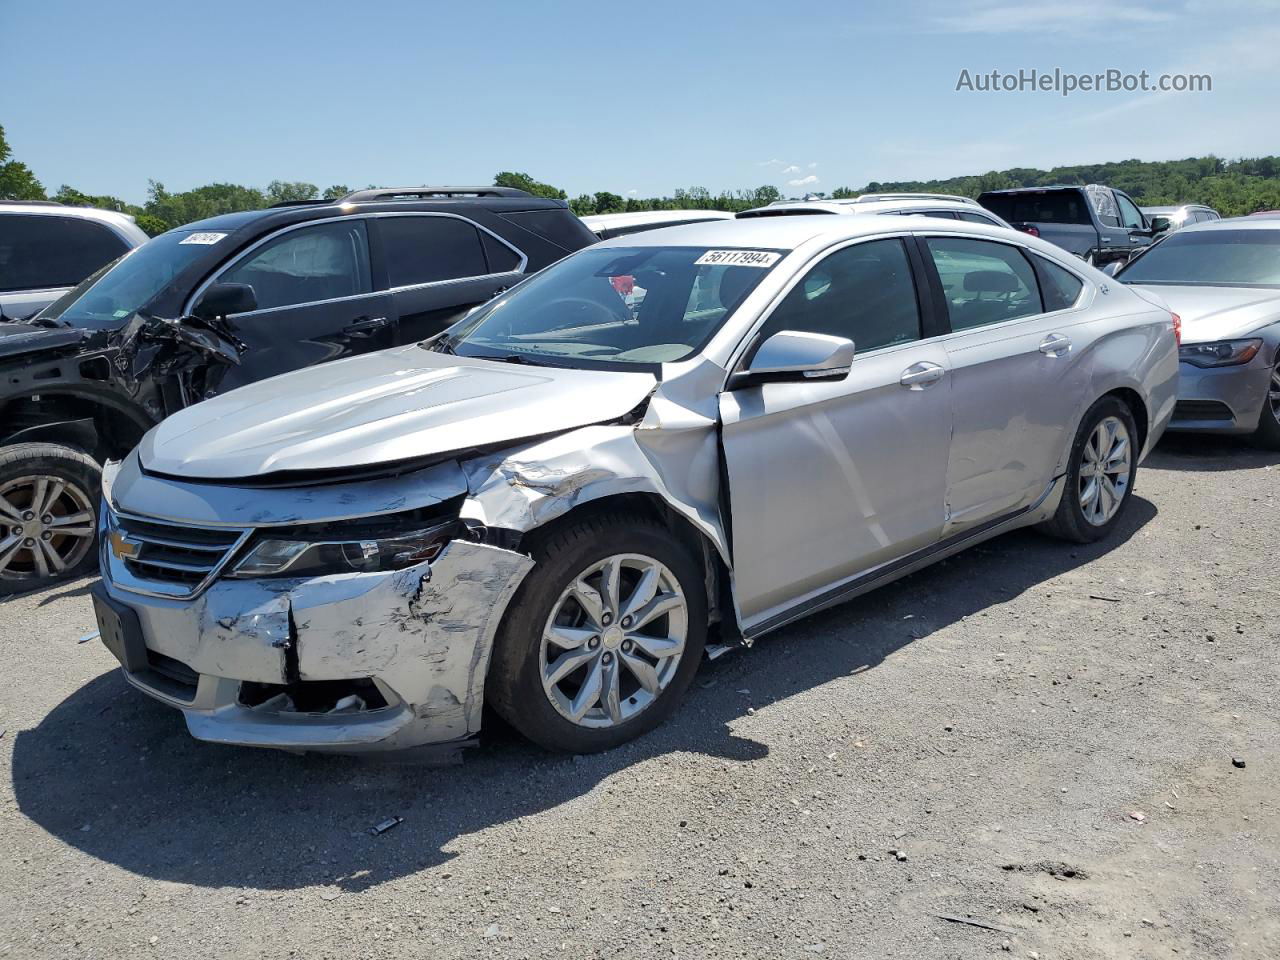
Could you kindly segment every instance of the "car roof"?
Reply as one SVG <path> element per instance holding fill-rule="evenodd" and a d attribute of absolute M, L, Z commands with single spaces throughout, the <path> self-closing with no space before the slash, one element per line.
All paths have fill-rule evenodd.
<path fill-rule="evenodd" d="M 348 202 L 338 199 L 327 203 L 310 201 L 220 215 L 182 225 L 179 229 L 186 231 L 232 231 L 269 217 L 275 225 L 319 219 L 372 213 L 461 211 L 478 207 L 498 213 L 538 210 L 568 209 L 565 201 L 532 197 L 442 196 L 410 199 L 373 199 L 365 201 Z"/>
<path fill-rule="evenodd" d="M 973 233 L 1007 240 L 1013 231 L 993 225 L 950 219 L 870 216 L 863 217 L 816 214 L 712 221 L 657 229 L 604 241 L 588 249 L 606 247 L 678 246 L 740 248 L 790 251 L 817 237 L 823 237 L 832 241 L 899 232 L 913 228 L 924 231 Z M 1036 239 L 1023 234 L 1017 234 L 1020 243 Z"/>
<path fill-rule="evenodd" d="M 95 208 L 67 205 L 52 201 L 32 202 L 24 202 L 0 201 L 0 215 L 13 214 L 66 217 L 92 220 L 113 225 L 135 228 L 135 219 L 131 216 L 117 211 Z"/>
<path fill-rule="evenodd" d="M 743 211 L 736 215 L 741 219 L 769 218 L 789 215 L 791 211 L 812 211 L 816 213 L 835 214 L 879 214 L 909 210 L 953 210 L 992 216 L 990 212 L 973 202 L 964 200 L 911 198 L 907 199 L 866 200 L 860 199 L 800 201 L 780 202 Z"/>
<path fill-rule="evenodd" d="M 679 209 L 674 210 L 637 211 L 590 215 L 581 218 L 592 230 L 607 229 L 621 226 L 638 225 L 671 221 L 731 219 L 735 214 L 726 211 L 699 209 Z"/>
<path fill-rule="evenodd" d="M 1178 233 L 1212 230 L 1228 229 L 1235 230 L 1245 229 L 1254 230 L 1280 230 L 1280 212 L 1271 214 L 1251 215 L 1190 224 L 1180 229 Z"/>

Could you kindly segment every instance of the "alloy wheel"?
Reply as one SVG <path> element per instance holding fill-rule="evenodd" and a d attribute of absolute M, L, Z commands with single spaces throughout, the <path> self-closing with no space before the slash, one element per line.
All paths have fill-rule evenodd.
<path fill-rule="evenodd" d="M 637 554 L 618 554 L 593 564 L 572 579 L 555 604 L 543 630 L 539 659 L 543 689 L 556 711 L 571 722 L 584 727 L 605 728 L 622 724 L 653 704 L 675 677 L 684 651 L 688 627 L 688 602 L 677 579 L 666 566 L 653 558 Z"/>
<path fill-rule="evenodd" d="M 1276 421 L 1280 424 L 1280 360 L 1278 360 L 1272 371 L 1269 386 L 1269 403 L 1271 412 Z"/>
<path fill-rule="evenodd" d="M 80 563 L 91 548 L 95 537 L 94 514 L 87 493 L 74 484 L 53 475 L 19 476 L 0 487 L 0 579 L 37 581 L 58 575 Z"/>
<path fill-rule="evenodd" d="M 1084 445 L 1079 472 L 1079 501 L 1084 518 L 1094 526 L 1103 526 L 1114 517 L 1122 504 L 1130 482 L 1132 458 L 1132 447 L 1129 432 L 1119 417 L 1109 416 L 1099 422 Z"/>

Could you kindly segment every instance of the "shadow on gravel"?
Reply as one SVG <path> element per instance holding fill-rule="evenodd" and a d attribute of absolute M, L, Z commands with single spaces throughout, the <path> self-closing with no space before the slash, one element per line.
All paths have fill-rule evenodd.
<path fill-rule="evenodd" d="M 1204 472 L 1216 472 L 1255 469 L 1280 464 L 1280 452 L 1254 446 L 1242 438 L 1225 437 L 1208 434 L 1170 434 L 1166 433 L 1143 466 L 1161 470 Z M 1137 489 L 1141 488 L 1141 475 Z"/>
<path fill-rule="evenodd" d="M 686 703 L 671 721 L 643 739 L 605 754 L 575 758 L 544 753 L 495 722 L 461 766 L 430 768 L 222 747 L 192 741 L 179 714 L 130 689 L 115 670 L 91 681 L 55 708 L 36 729 L 17 734 L 13 750 L 14 791 L 21 812 L 54 836 L 90 855 L 150 878 L 204 886 L 288 889 L 320 884 L 358 891 L 447 862 L 459 840 L 496 826 L 511 825 L 512 858 L 521 844 L 519 819 L 571 802 L 628 766 L 675 752 L 694 752 L 742 764 L 768 755 L 768 745 L 736 736 L 730 726 L 751 707 L 767 711 L 768 705 L 841 677 L 871 669 L 909 643 L 1119 547 L 1156 516 L 1154 505 L 1137 495 L 1115 535 L 1103 544 L 1076 547 L 1023 530 L 997 539 L 871 594 L 761 639 L 754 649 L 704 664 Z M 687 810 L 675 805 L 655 815 L 697 823 L 706 813 L 696 796 Z M 393 815 L 405 822 L 379 837 L 369 836 L 367 828 Z"/>

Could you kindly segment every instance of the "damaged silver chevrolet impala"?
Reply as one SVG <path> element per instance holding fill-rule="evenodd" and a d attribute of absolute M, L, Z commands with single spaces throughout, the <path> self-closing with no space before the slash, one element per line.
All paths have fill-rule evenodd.
<path fill-rule="evenodd" d="M 191 733 L 204 740 L 288 749 L 351 752 L 434 746 L 450 750 L 475 741 L 486 702 L 538 744 L 569 751 L 603 750 L 646 732 L 674 710 L 705 652 L 749 644 L 762 634 L 1013 528 L 1036 524 L 1073 541 L 1097 540 L 1114 529 L 1130 497 L 1138 464 L 1166 427 L 1176 395 L 1177 351 L 1171 313 L 1039 239 L 989 226 L 929 219 L 808 216 L 692 225 L 621 238 L 580 251 L 489 302 L 436 339 L 275 377 L 196 405 L 164 421 L 104 477 L 102 581 L 94 593 L 102 637 L 135 687 L 183 711 Z"/>

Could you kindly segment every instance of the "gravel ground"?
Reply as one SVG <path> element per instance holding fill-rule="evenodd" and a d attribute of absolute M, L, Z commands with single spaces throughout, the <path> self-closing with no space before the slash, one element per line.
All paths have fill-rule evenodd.
<path fill-rule="evenodd" d="M 639 743 L 587 759 L 547 755 L 497 727 L 460 767 L 425 768 L 222 748 L 191 741 L 179 715 L 126 688 L 103 647 L 77 640 L 94 628 L 85 583 L 9 600 L 0 607 L 0 956 L 29 957 L 641 957 L 982 957 L 1101 958 L 1280 957 L 1280 742 L 1276 610 L 1280 592 L 1275 533 L 1280 456 L 1210 439 L 1168 439 L 1142 471 L 1121 532 L 1107 544 L 1076 548 L 1016 532 L 703 667 L 688 702 L 671 722 Z M 404 822 L 376 837 L 367 828 L 394 815 Z"/>

